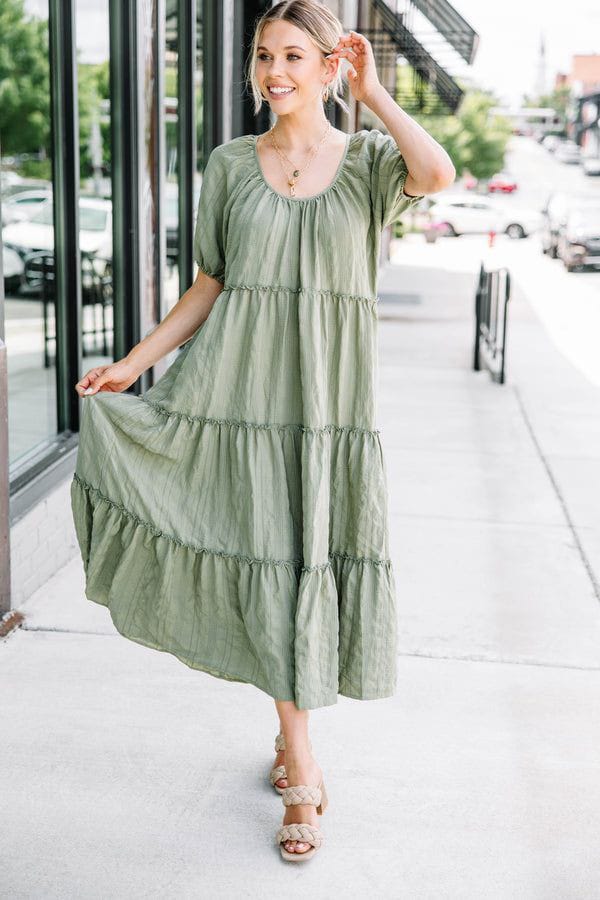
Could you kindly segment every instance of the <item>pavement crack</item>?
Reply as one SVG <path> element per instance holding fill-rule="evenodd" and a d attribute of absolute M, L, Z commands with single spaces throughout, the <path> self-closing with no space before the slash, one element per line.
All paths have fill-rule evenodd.
<path fill-rule="evenodd" d="M 461 661 L 479 663 L 491 663 L 507 665 L 532 666 L 554 669 L 564 669 L 594 672 L 600 670 L 600 664 L 596 666 L 565 662 L 554 662 L 549 660 L 533 659 L 529 658 L 507 657 L 479 654 L 457 654 L 453 653 L 441 654 L 423 651 L 400 651 L 397 656 L 440 660 Z"/>
<path fill-rule="evenodd" d="M 565 498 L 548 460 L 539 441 L 528 413 L 520 391 L 518 385 L 510 384 L 516 397 L 525 424 L 550 481 L 563 512 L 566 522 L 575 542 L 580 558 L 589 578 L 596 600 L 600 602 L 600 586 L 592 565 L 580 539 L 576 526 L 571 515 Z"/>

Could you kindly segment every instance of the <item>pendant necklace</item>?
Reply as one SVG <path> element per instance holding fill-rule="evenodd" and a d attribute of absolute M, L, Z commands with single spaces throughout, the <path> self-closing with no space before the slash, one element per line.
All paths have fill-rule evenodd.
<path fill-rule="evenodd" d="M 276 143 L 274 135 L 274 125 L 270 130 L 272 146 L 274 147 L 278 155 L 290 189 L 290 196 L 296 196 L 295 185 L 296 181 L 309 167 L 314 157 L 332 129 L 331 122 L 328 121 L 328 125 L 322 138 L 310 153 L 308 163 L 302 168 L 293 168 L 292 175 L 289 176 L 283 163 L 283 157 L 293 166 L 293 165 L 287 156 L 285 156 Z"/>

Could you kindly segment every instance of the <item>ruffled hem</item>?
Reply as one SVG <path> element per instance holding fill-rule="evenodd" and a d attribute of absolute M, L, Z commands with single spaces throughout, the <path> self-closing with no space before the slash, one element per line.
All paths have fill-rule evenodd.
<path fill-rule="evenodd" d="M 361 427 L 332 425 L 314 426 L 230 420 L 174 410 L 148 397 L 101 393 L 83 403 L 80 439 L 76 475 L 108 500 L 156 531 L 192 548 L 237 553 L 251 561 L 271 558 L 292 563 L 301 558 L 306 566 L 326 563 L 330 548 L 375 564 L 388 558 L 387 505 L 384 463 L 379 433 Z"/>
<path fill-rule="evenodd" d="M 109 608 L 114 627 L 125 637 L 143 645 L 172 654 L 188 666 L 226 680 L 252 684 L 276 700 L 293 700 L 298 708 L 310 709 L 335 704 L 339 694 L 355 699 L 378 699 L 394 695 L 396 683 L 396 620 L 393 575 L 390 560 L 368 561 L 333 552 L 325 565 L 304 567 L 301 562 L 258 560 L 191 547 L 157 531 L 105 497 L 75 473 L 71 486 L 72 511 L 86 575 L 86 598 Z"/>

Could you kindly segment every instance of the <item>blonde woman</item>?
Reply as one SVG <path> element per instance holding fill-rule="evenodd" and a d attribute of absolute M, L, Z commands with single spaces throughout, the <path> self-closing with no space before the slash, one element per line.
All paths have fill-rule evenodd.
<path fill-rule="evenodd" d="M 327 802 L 322 770 L 313 756 L 308 731 L 309 710 L 337 703 L 338 694 L 363 701 L 390 697 L 396 686 L 396 597 L 388 543 L 386 475 L 375 415 L 377 276 L 381 229 L 406 208 L 454 181 L 454 167 L 444 150 L 396 104 L 379 82 L 370 41 L 352 30 L 348 34 L 328 8 L 314 0 L 293 0 L 274 5 L 256 24 L 250 59 L 250 83 L 257 107 L 267 101 L 277 119 L 265 135 L 242 135 L 212 150 L 204 172 L 194 244 L 199 276 L 158 327 L 118 362 L 90 370 L 75 387 L 84 400 L 77 465 L 71 489 L 73 513 L 85 567 L 87 598 L 108 607 L 118 631 L 134 641 L 171 653 L 190 666 L 220 678 L 252 684 L 274 699 L 280 725 L 269 782 L 282 796 L 285 812 L 275 840 L 285 860 L 309 860 L 324 839 L 317 819 Z M 386 129 L 347 134 L 331 126 L 324 109 L 330 96 L 343 107 L 341 60 L 348 60 L 350 92 L 384 122 Z M 169 370 L 142 396 L 121 393 L 148 367 L 185 342 Z"/>

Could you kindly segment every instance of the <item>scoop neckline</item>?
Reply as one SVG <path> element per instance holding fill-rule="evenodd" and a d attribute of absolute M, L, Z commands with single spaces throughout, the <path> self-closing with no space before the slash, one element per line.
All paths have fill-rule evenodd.
<path fill-rule="evenodd" d="M 343 155 L 339 163 L 332 181 L 321 191 L 313 195 L 306 197 L 294 198 L 283 194 L 272 187 L 267 181 L 262 170 L 257 149 L 257 142 L 259 135 L 251 135 L 252 141 L 253 156 L 257 171 L 263 184 L 267 190 L 279 198 L 295 204 L 312 201 L 319 198 L 334 188 L 340 178 L 346 162 L 352 137 L 352 133 L 348 132 L 346 135 L 346 142 Z"/>

